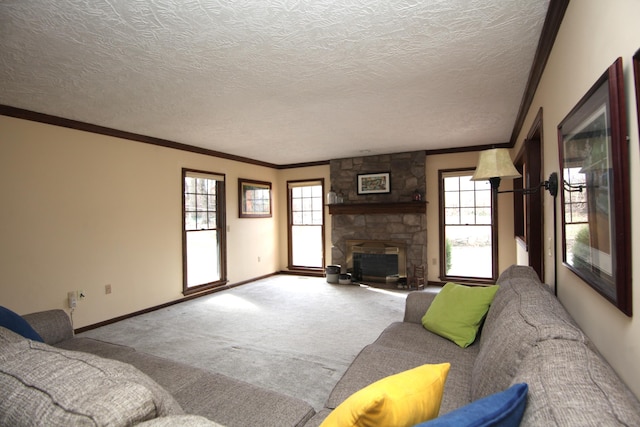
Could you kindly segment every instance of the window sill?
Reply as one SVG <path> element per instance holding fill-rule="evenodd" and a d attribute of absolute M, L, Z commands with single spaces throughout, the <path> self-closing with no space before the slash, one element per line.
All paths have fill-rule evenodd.
<path fill-rule="evenodd" d="M 184 296 L 192 295 L 205 292 L 214 290 L 219 288 L 224 287 L 228 284 L 228 281 L 220 281 L 212 283 L 195 286 L 187 288 L 184 288 L 182 292 Z"/>

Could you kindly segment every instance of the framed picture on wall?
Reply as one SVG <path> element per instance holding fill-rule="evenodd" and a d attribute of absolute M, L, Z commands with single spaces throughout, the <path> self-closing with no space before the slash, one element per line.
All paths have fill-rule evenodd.
<path fill-rule="evenodd" d="M 618 58 L 598 80 L 558 126 L 559 153 L 562 178 L 561 196 L 563 264 L 628 316 L 632 315 L 631 281 L 630 204 L 629 162 L 622 59 Z"/>
<path fill-rule="evenodd" d="M 637 112 L 638 124 L 640 128 L 640 48 L 633 57 L 633 63 L 635 87 L 636 101 Z"/>
<path fill-rule="evenodd" d="M 357 176 L 357 195 L 374 194 L 382 194 L 391 192 L 390 172 L 383 172 L 381 173 L 359 174 Z"/>
<path fill-rule="evenodd" d="M 239 218 L 264 218 L 272 216 L 271 190 L 272 186 L 271 182 L 257 181 L 240 178 L 238 179 L 239 197 Z"/>

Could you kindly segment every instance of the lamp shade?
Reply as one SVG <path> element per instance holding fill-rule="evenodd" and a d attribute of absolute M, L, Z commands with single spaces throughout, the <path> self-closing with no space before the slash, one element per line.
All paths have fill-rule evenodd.
<path fill-rule="evenodd" d="M 521 175 L 514 166 L 507 149 L 505 148 L 495 148 L 481 152 L 478 164 L 474 174 L 471 180 L 476 181 L 490 180 L 492 178 L 516 178 L 521 177 Z"/>

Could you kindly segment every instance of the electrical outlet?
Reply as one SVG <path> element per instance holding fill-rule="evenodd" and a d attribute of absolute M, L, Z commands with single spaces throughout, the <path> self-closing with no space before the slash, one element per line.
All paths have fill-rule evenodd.
<path fill-rule="evenodd" d="M 105 294 L 111 294 L 112 290 L 112 288 L 111 284 L 106 284 L 105 287 Z"/>

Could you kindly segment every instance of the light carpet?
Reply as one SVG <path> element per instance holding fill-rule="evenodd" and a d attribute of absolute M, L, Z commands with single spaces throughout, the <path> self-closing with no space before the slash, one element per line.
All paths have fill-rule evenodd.
<path fill-rule="evenodd" d="M 352 285 L 333 285 L 320 278 L 277 275 L 234 288 L 215 293 L 82 333 L 77 335 L 134 347 L 138 350 L 203 368 L 305 400 L 318 410 L 322 408 L 333 387 L 362 348 L 373 341 L 392 322 L 402 320 L 407 291 Z"/>

